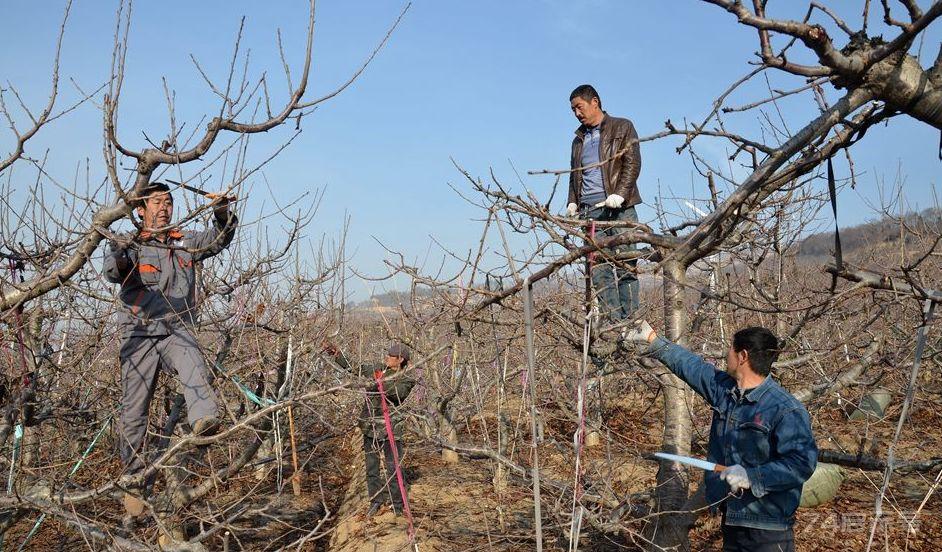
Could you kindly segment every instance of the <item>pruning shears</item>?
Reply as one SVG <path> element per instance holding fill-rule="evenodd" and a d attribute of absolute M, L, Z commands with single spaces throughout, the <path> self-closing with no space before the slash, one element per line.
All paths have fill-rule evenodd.
<path fill-rule="evenodd" d="M 188 184 L 168 179 L 165 179 L 167 182 L 180 187 L 184 189 L 201 195 L 211 200 L 220 199 L 224 199 L 228 201 L 234 201 L 238 199 L 237 196 L 230 196 L 219 193 L 212 192 L 208 192 L 200 188 L 192 186 Z"/>

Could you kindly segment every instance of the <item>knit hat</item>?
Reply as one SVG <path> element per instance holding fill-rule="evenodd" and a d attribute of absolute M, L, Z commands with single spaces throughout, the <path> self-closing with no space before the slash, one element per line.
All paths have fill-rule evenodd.
<path fill-rule="evenodd" d="M 408 347 L 401 343 L 395 342 L 390 345 L 387 350 L 387 356 L 400 357 L 405 361 L 408 361 L 410 358 L 410 351 Z"/>

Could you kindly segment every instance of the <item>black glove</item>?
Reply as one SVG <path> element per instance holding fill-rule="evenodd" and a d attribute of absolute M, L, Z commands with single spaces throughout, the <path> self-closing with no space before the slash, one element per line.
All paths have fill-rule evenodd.
<path fill-rule="evenodd" d="M 218 223 L 224 226 L 230 221 L 231 214 L 230 207 L 230 198 L 225 196 L 220 196 L 214 199 L 214 215 Z"/>
<path fill-rule="evenodd" d="M 109 244 L 110 254 L 115 260 L 115 265 L 118 270 L 122 272 L 126 272 L 130 268 L 132 264 L 127 246 L 118 243 L 112 240 Z"/>

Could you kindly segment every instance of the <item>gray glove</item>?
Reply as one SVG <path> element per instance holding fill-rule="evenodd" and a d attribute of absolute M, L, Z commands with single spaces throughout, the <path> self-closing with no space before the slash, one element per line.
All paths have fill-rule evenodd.
<path fill-rule="evenodd" d="M 574 217 L 577 215 L 578 209 L 578 205 L 575 203 L 569 203 L 566 208 L 566 212 L 569 217 Z"/>
<path fill-rule="evenodd" d="M 737 493 L 741 490 L 751 488 L 751 483 L 745 468 L 738 464 L 727 468 L 720 473 L 720 479 L 728 483 L 733 493 Z"/>
<path fill-rule="evenodd" d="M 624 340 L 646 345 L 652 343 L 657 336 L 657 334 L 649 323 L 645 320 L 637 320 L 627 330 L 624 335 Z"/>

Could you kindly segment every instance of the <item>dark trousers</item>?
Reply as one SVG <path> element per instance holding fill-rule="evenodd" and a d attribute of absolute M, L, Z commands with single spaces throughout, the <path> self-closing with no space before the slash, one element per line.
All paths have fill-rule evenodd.
<path fill-rule="evenodd" d="M 792 529 L 782 530 L 771 530 L 727 525 L 723 523 L 722 529 L 723 535 L 723 552 L 794 552 L 794 535 Z"/>
<path fill-rule="evenodd" d="M 386 439 L 364 434 L 364 446 L 367 488 L 371 502 L 381 504 L 386 502 L 388 497 L 395 509 L 399 510 L 403 509 L 403 498 L 399 488 L 395 470 L 395 461 L 391 443 Z M 380 450 L 384 451 L 385 459 L 385 477 L 381 476 L 380 463 Z M 401 461 L 403 452 L 401 443 L 397 439 L 396 448 L 398 455 Z"/>
<path fill-rule="evenodd" d="M 605 256 L 616 256 L 625 254 L 636 249 L 635 244 L 626 244 L 596 253 L 591 276 L 592 285 L 599 302 L 600 315 L 614 321 L 629 319 L 639 306 L 640 286 L 636 275 L 628 269 L 616 267 L 614 263 L 605 260 Z M 621 209 L 611 209 L 603 207 L 593 207 L 582 205 L 580 218 L 601 221 L 625 221 L 638 222 L 638 217 L 634 206 Z M 596 239 L 610 238 L 631 230 L 627 227 L 599 229 L 596 233 Z M 636 266 L 637 260 L 629 260 L 626 264 L 633 268 Z"/>

